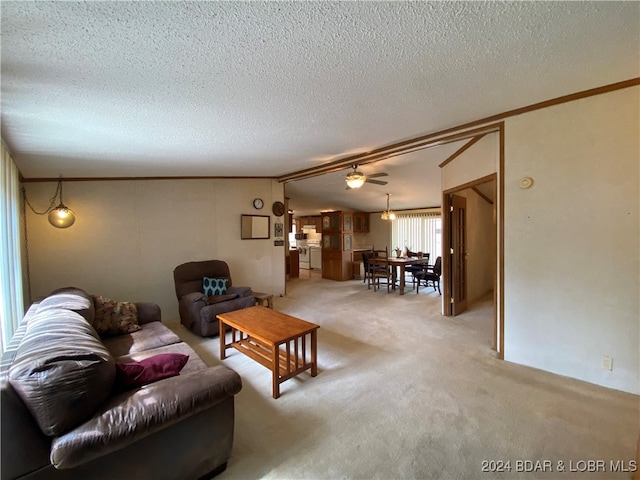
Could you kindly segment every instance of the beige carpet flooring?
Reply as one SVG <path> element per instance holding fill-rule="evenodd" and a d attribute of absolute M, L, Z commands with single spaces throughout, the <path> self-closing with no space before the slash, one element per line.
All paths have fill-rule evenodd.
<path fill-rule="evenodd" d="M 631 473 L 613 473 L 610 462 L 622 461 L 626 467 L 634 459 L 640 419 L 639 397 L 496 359 L 490 347 L 492 334 L 492 299 L 473 304 L 468 312 L 454 319 L 440 316 L 440 297 L 429 288 L 403 295 L 370 290 L 361 281 L 333 282 L 305 273 L 307 278 L 288 281 L 286 297 L 274 298 L 275 309 L 319 324 L 318 341 L 319 376 L 313 378 L 306 373 L 281 385 L 282 396 L 275 401 L 271 396 L 271 372 L 234 350 L 223 363 L 240 373 L 244 387 L 236 398 L 236 424 L 234 450 L 227 469 L 219 479 L 364 479 L 631 478 Z M 171 326 L 211 365 L 220 364 L 218 337 L 203 339 L 172 322 Z M 605 471 L 591 472 L 588 460 L 605 461 Z M 525 467 L 546 466 L 552 471 L 520 471 Z M 509 460 L 510 471 L 500 473 L 493 470 Z M 558 471 L 559 461 L 566 471 Z"/>

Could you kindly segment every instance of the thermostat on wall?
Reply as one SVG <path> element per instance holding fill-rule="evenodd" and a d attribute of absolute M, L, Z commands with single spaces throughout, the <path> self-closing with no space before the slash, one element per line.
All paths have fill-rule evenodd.
<path fill-rule="evenodd" d="M 533 179 L 530 177 L 524 177 L 520 179 L 519 184 L 520 188 L 522 189 L 526 189 L 530 188 L 533 184 Z"/>

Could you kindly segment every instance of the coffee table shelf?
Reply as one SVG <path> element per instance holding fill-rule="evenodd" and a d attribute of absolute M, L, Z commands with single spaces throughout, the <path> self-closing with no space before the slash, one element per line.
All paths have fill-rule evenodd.
<path fill-rule="evenodd" d="M 279 387 L 281 383 L 309 369 L 312 377 L 317 376 L 317 333 L 318 325 L 260 306 L 252 307 L 218 315 L 220 326 L 220 357 L 225 360 L 227 348 L 234 348 L 272 371 L 273 399 L 280 396 Z M 231 343 L 226 343 L 225 326 L 231 327 Z"/>

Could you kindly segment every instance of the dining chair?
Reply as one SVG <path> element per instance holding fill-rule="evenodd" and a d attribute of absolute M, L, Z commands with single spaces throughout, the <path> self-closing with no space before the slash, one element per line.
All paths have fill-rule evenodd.
<path fill-rule="evenodd" d="M 386 246 L 384 250 L 379 249 L 379 250 L 374 249 L 376 248 L 372 248 L 372 250 L 375 258 L 376 257 L 383 258 L 387 258 L 389 257 L 388 252 L 388 246 L 387 248 Z"/>
<path fill-rule="evenodd" d="M 440 278 L 442 271 L 441 260 L 441 256 L 438 256 L 435 261 L 434 266 L 428 266 L 421 271 L 413 274 L 414 281 L 413 282 L 415 286 L 416 290 L 417 295 L 419 290 L 421 280 L 425 282 L 425 287 L 429 286 L 430 282 L 433 288 L 441 295 L 440 286 Z"/>
<path fill-rule="evenodd" d="M 393 284 L 393 267 L 389 265 L 388 258 L 380 257 L 374 257 L 370 260 L 371 268 L 371 282 L 373 285 L 375 291 L 380 288 L 382 279 L 387 286 L 387 293 L 390 293 L 390 288 Z"/>
<path fill-rule="evenodd" d="M 364 282 L 368 283 L 368 288 L 370 288 L 371 280 L 371 271 L 372 265 L 370 262 L 374 255 L 374 251 L 369 251 L 371 252 L 366 252 L 362 253 L 362 257 L 364 272 Z"/>
<path fill-rule="evenodd" d="M 392 278 L 393 268 L 385 262 L 378 262 L 378 260 L 386 260 L 389 258 L 388 247 L 387 245 L 384 249 L 376 249 L 372 246 L 372 250 L 374 262 L 371 263 L 370 272 L 370 278 L 372 283 L 375 281 L 379 289 L 381 279 L 385 279 L 388 286 L 393 284 Z M 376 289 L 376 285 L 374 285 L 374 292 Z"/>
<path fill-rule="evenodd" d="M 421 255 L 425 264 L 413 265 L 409 265 L 405 267 L 405 280 L 407 277 L 412 278 L 414 275 L 414 273 L 418 273 L 424 270 L 426 264 L 427 266 L 430 257 L 430 253 L 425 253 Z M 420 256 L 416 253 L 412 252 L 408 252 L 408 257 L 416 256 Z"/>

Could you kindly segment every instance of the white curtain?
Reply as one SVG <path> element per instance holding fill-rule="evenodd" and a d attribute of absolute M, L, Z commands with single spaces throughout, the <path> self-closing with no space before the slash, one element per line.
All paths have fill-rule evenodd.
<path fill-rule="evenodd" d="M 0 182 L 1 190 L 0 201 L 1 223 L 0 246 L 0 353 L 4 351 L 24 314 L 24 307 L 21 259 L 20 210 L 21 201 L 19 175 L 18 170 L 9 154 L 1 144 L 2 167 L 0 171 Z"/>
<path fill-rule="evenodd" d="M 423 212 L 415 213 L 397 214 L 397 218 L 392 223 L 392 248 L 407 249 L 413 252 L 421 252 L 430 254 L 430 264 L 434 261 L 437 256 L 441 256 L 442 247 L 441 243 L 442 239 L 441 230 L 441 211 L 434 211 L 432 212 Z"/>

